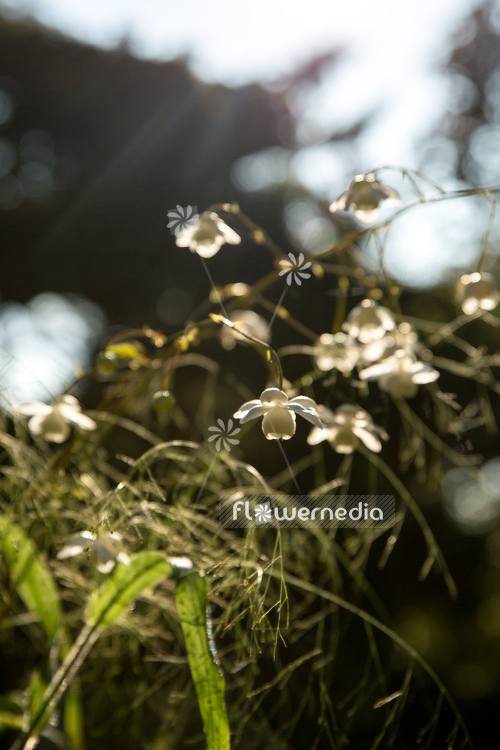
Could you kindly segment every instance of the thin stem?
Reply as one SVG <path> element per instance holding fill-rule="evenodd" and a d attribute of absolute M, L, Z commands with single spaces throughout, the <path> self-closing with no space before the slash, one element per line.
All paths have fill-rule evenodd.
<path fill-rule="evenodd" d="M 488 224 L 482 240 L 481 251 L 476 268 L 476 272 L 481 272 L 487 252 L 490 233 L 494 223 L 496 212 L 498 194 L 495 193 L 491 195 L 491 204 Z"/>
<path fill-rule="evenodd" d="M 252 233 L 252 237 L 257 244 L 265 246 L 278 258 L 286 257 L 285 254 L 276 242 L 270 238 L 268 234 L 255 222 L 243 213 L 236 202 L 231 204 L 216 204 L 209 207 L 207 211 L 218 213 L 227 213 L 238 217 L 238 220 Z"/>
<path fill-rule="evenodd" d="M 274 363 L 277 371 L 279 383 L 279 389 L 283 391 L 283 381 L 284 377 L 280 359 L 276 351 L 267 343 L 241 330 L 233 323 L 225 317 L 221 319 L 214 315 L 215 322 L 221 323 L 232 329 L 237 329 L 238 334 L 266 349 L 266 351 Z"/>

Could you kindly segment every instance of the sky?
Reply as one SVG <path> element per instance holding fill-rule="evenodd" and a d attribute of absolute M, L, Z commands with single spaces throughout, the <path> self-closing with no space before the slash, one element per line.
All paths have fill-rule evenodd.
<path fill-rule="evenodd" d="M 4 0 L 4 5 L 16 11 L 30 13 L 47 25 L 57 28 L 79 39 L 110 47 L 114 46 L 125 37 L 129 38 L 136 54 L 166 59 L 182 54 L 191 55 L 194 70 L 201 78 L 239 84 L 252 80 L 271 80 L 285 74 L 315 54 L 327 51 L 337 44 L 348 45 L 356 58 L 366 63 L 364 82 L 357 78 L 345 81 L 369 99 L 373 97 L 372 83 L 376 78 L 385 79 L 386 83 L 403 82 L 439 55 L 444 39 L 451 29 L 474 4 L 474 0 L 420 0 L 418 4 L 396 0 L 357 0 L 356 4 L 338 0 L 310 0 L 306 3 L 291 3 L 284 0 L 255 0 L 251 3 L 222 0 L 184 0 L 178 3 L 166 0 L 44 0 Z"/>

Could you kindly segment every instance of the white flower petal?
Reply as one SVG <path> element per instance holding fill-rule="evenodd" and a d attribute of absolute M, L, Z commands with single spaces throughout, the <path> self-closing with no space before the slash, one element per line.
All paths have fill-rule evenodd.
<path fill-rule="evenodd" d="M 108 560 L 105 562 L 98 562 L 97 567 L 98 571 L 104 574 L 110 573 L 113 569 L 115 566 L 116 561 L 113 557 L 112 559 Z"/>
<path fill-rule="evenodd" d="M 336 428 L 330 429 L 315 427 L 309 434 L 306 442 L 310 445 L 316 445 L 325 440 L 329 440 L 334 438 L 336 433 Z"/>
<path fill-rule="evenodd" d="M 24 404 L 16 407 L 15 411 L 19 414 L 25 416 L 31 416 L 46 415 L 51 413 L 53 408 L 52 406 L 45 404 L 41 402 L 34 402 L 32 403 Z"/>
<path fill-rule="evenodd" d="M 206 243 L 198 243 L 193 240 L 190 245 L 191 251 L 197 253 L 200 257 L 205 258 L 210 258 L 215 256 L 219 251 L 223 243 L 223 238 L 219 236 L 215 238 L 212 244 Z"/>
<path fill-rule="evenodd" d="M 262 424 L 262 429 L 267 439 L 290 439 L 295 433 L 295 414 L 282 406 L 276 405 L 265 414 Z"/>
<path fill-rule="evenodd" d="M 288 404 L 288 397 L 285 392 L 277 388 L 266 388 L 262 393 L 260 397 L 260 402 L 267 404 L 277 404 L 284 405 Z"/>
<path fill-rule="evenodd" d="M 261 402 L 260 399 L 254 399 L 245 403 L 232 415 L 239 420 L 243 415 L 244 416 L 252 409 L 257 406 L 261 406 Z M 215 428 L 208 428 L 211 429 L 217 429 Z"/>
<path fill-rule="evenodd" d="M 355 435 L 361 440 L 368 449 L 372 451 L 377 453 L 381 451 L 382 445 L 378 437 L 374 433 L 359 426 L 353 426 L 352 430 Z"/>
<path fill-rule="evenodd" d="M 297 410 L 295 409 L 296 413 L 297 413 L 302 417 L 317 427 L 322 429 L 323 424 L 317 413 L 309 412 L 311 411 Z"/>
<path fill-rule="evenodd" d="M 369 224 L 374 222 L 378 218 L 379 212 L 378 207 L 373 209 L 364 209 L 366 210 L 358 209 L 354 209 L 353 214 L 360 222 Z"/>
<path fill-rule="evenodd" d="M 265 414 L 269 409 L 259 403 L 259 405 L 254 407 L 248 411 L 242 416 L 238 417 L 242 425 L 253 419 L 261 416 Z M 238 413 L 235 413 L 235 418 Z"/>
<path fill-rule="evenodd" d="M 289 403 L 289 407 L 290 409 L 292 404 L 297 404 L 303 408 L 307 410 L 316 412 L 318 408 L 316 402 L 312 399 L 308 397 L 304 396 L 298 396 L 291 399 Z M 296 408 L 295 411 L 299 411 Z"/>
<path fill-rule="evenodd" d="M 420 384 L 427 384 L 436 381 L 440 377 L 440 373 L 436 370 L 429 366 L 423 363 L 417 363 L 418 367 L 415 367 L 413 371 L 412 378 L 413 383 Z"/>
<path fill-rule="evenodd" d="M 338 211 L 346 210 L 346 205 L 349 194 L 349 191 L 345 191 L 345 192 L 341 194 L 337 200 L 330 205 L 329 210 L 330 212 L 334 213 Z"/>
<path fill-rule="evenodd" d="M 80 411 L 75 411 L 70 415 L 64 415 L 70 422 L 84 430 L 89 431 L 93 430 L 97 428 L 97 423 L 89 417 L 84 414 Z M 62 407 L 59 408 L 60 412 Z"/>
<path fill-rule="evenodd" d="M 345 427 L 338 430 L 338 431 L 335 437 L 331 442 L 332 446 L 336 452 L 343 454 L 352 454 L 358 443 L 358 437 L 349 428 Z"/>
<path fill-rule="evenodd" d="M 61 416 L 54 411 L 50 414 L 33 416 L 28 423 L 28 427 L 33 436 L 40 435 L 50 442 L 61 443 L 67 439 L 70 433 L 70 426 L 65 422 Z"/>
<path fill-rule="evenodd" d="M 217 226 L 223 237 L 226 243 L 236 245 L 241 243 L 241 237 L 232 229 L 227 225 L 219 218 L 216 221 Z"/>
<path fill-rule="evenodd" d="M 386 361 L 367 367 L 359 372 L 359 376 L 361 380 L 368 380 L 377 379 L 385 375 L 391 374 L 393 371 L 393 363 Z"/>

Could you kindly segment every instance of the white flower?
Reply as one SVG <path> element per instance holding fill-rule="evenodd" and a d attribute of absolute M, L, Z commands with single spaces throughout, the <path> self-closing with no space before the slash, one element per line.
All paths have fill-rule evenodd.
<path fill-rule="evenodd" d="M 301 279 L 306 279 L 310 278 L 311 274 L 304 271 L 311 267 L 311 262 L 304 263 L 305 259 L 303 253 L 300 253 L 298 257 L 294 256 L 291 252 L 287 255 L 290 260 L 280 260 L 278 264 L 282 266 L 282 270 L 279 272 L 279 276 L 286 275 L 286 280 L 288 285 L 291 285 L 294 280 L 299 286 L 302 285 Z"/>
<path fill-rule="evenodd" d="M 360 439 L 369 450 L 376 452 L 380 452 L 382 446 L 379 438 L 388 439 L 387 435 L 381 428 L 374 424 L 370 415 L 358 406 L 346 404 L 341 406 L 334 412 L 322 405 L 318 406 L 318 412 L 324 425 L 324 429 L 315 428 L 311 431 L 307 441 L 310 445 L 316 445 L 324 440 L 328 440 L 336 452 L 344 454 L 353 453 Z"/>
<path fill-rule="evenodd" d="M 492 310 L 497 306 L 500 300 L 500 295 L 495 278 L 492 274 L 475 272 L 469 275 L 463 275 L 457 285 L 457 294 L 458 300 L 462 307 L 464 314 L 471 315 L 482 309 L 486 311 Z"/>
<path fill-rule="evenodd" d="M 97 426 L 96 422 L 82 413 L 80 404 L 75 397 L 68 395 L 63 395 L 61 399 L 52 405 L 48 405 L 41 402 L 37 402 L 21 405 L 16 410 L 19 414 L 31 417 L 28 424 L 29 431 L 35 436 L 40 435 L 48 441 L 62 444 L 68 437 L 71 429 L 70 425 L 74 425 L 84 430 L 94 430 Z"/>
<path fill-rule="evenodd" d="M 188 206 L 184 208 L 178 204 L 176 208 L 168 212 L 168 217 L 170 220 L 167 226 L 175 236 L 178 236 L 181 231 L 195 224 L 199 217 L 196 206 Z"/>
<path fill-rule="evenodd" d="M 300 396 L 289 399 L 285 392 L 277 388 L 268 388 L 261 394 L 260 398 L 244 403 L 234 415 L 243 424 L 257 417 L 264 416 L 262 428 L 267 439 L 290 439 L 295 433 L 295 413 L 297 413 L 316 426 L 322 428 L 322 423 L 318 416 L 316 403 L 311 398 Z"/>
<path fill-rule="evenodd" d="M 429 365 L 419 361 L 412 355 L 403 351 L 398 352 L 379 363 L 370 366 L 360 372 L 359 376 L 361 380 L 377 380 L 380 388 L 395 397 L 402 398 L 411 398 L 417 393 L 418 385 L 434 382 L 439 376 L 439 372 Z"/>
<path fill-rule="evenodd" d="M 214 212 L 204 212 L 199 217 L 197 221 L 182 229 L 179 233 L 176 240 L 176 245 L 180 247 L 189 247 L 192 253 L 196 253 L 204 258 L 210 258 L 217 254 L 223 244 L 226 243 L 236 245 L 241 242 L 241 237 L 233 230 Z"/>
<path fill-rule="evenodd" d="M 352 209 L 355 217 L 360 221 L 364 223 L 371 223 L 377 219 L 379 212 L 379 204 L 382 202 L 389 206 L 394 206 L 400 204 L 400 197 L 395 191 L 381 184 L 376 178 L 374 174 L 361 175 L 356 176 L 352 181 L 348 190 L 343 193 L 329 208 L 332 213 L 339 211 Z"/>
<path fill-rule="evenodd" d="M 232 328 L 223 325 L 221 332 L 221 343 L 224 348 L 228 350 L 234 348 L 236 342 L 250 344 L 249 340 L 244 337 L 238 331 L 248 334 L 268 344 L 271 338 L 268 324 L 266 320 L 252 310 L 236 310 L 229 314 L 229 320 L 235 324 Z"/>
<path fill-rule="evenodd" d="M 358 362 L 360 354 L 360 350 L 355 341 L 352 337 L 341 332 L 334 334 L 323 333 L 317 341 L 314 350 L 314 360 L 317 367 L 323 371 L 329 371 L 333 369 L 337 369 L 341 372 L 351 372 Z"/>
<path fill-rule="evenodd" d="M 240 441 L 233 437 L 240 432 L 240 427 L 233 429 L 233 422 L 230 418 L 226 427 L 222 419 L 217 419 L 218 426 L 210 426 L 208 430 L 215 433 L 208 438 L 209 442 L 216 440 L 215 447 L 217 451 L 220 451 L 222 446 L 227 451 L 231 451 L 231 445 L 237 445 Z"/>
<path fill-rule="evenodd" d="M 57 555 L 58 560 L 64 560 L 75 556 L 87 551 L 92 552 L 97 557 L 99 561 L 97 565 L 98 570 L 103 573 L 109 573 L 114 567 L 117 561 L 126 565 L 130 564 L 130 559 L 126 553 L 122 550 L 122 539 L 121 535 L 115 532 L 98 534 L 88 531 L 83 531 L 73 535 L 69 538 L 68 542 Z"/>
<path fill-rule="evenodd" d="M 363 344 L 370 344 L 377 342 L 385 337 L 388 331 L 394 330 L 396 325 L 393 313 L 387 308 L 380 306 L 374 300 L 366 299 L 359 305 L 353 308 L 348 315 L 343 327 L 346 332 L 351 336 L 358 339 Z"/>

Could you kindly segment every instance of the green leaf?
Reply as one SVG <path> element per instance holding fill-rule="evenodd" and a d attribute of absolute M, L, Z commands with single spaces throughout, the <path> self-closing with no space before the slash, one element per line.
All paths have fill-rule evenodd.
<path fill-rule="evenodd" d="M 157 552 L 143 552 L 134 557 L 129 565 L 119 565 L 111 579 L 104 585 L 91 602 L 87 617 L 88 624 L 94 628 L 105 628 L 115 623 L 124 612 L 132 601 L 147 589 L 157 584 L 172 572 L 172 567 L 163 555 Z"/>
<path fill-rule="evenodd" d="M 176 588 L 176 598 L 180 619 L 186 642 L 189 665 L 198 696 L 198 700 L 207 742 L 207 750 L 230 750 L 229 728 L 225 706 L 224 694 L 225 690 L 223 678 L 214 662 L 209 648 L 206 611 L 207 589 L 206 579 L 197 572 L 192 572 L 180 579 Z"/>
<path fill-rule="evenodd" d="M 26 537 L 20 528 L 10 523 L 5 516 L 0 516 L 0 549 L 9 569 L 12 584 L 28 610 L 37 614 L 40 622 L 51 641 L 62 626 L 62 620 L 60 603 L 56 586 L 49 570 L 39 555 L 33 542 Z"/>
<path fill-rule="evenodd" d="M 109 346 L 106 349 L 107 352 L 113 352 L 119 359 L 137 359 L 141 360 L 145 358 L 142 349 L 139 344 L 134 344 L 127 342 L 123 343 L 120 343 Z"/>
<path fill-rule="evenodd" d="M 29 696 L 29 704 L 30 724 L 39 715 L 44 705 L 44 695 L 49 683 L 43 678 L 41 671 L 37 669 L 32 674 L 28 690 Z M 50 718 L 50 712 L 48 712 L 40 723 L 44 726 Z"/>
<path fill-rule="evenodd" d="M 74 681 L 71 684 L 65 697 L 64 706 L 64 730 L 70 750 L 85 750 L 83 708 L 80 688 L 78 682 Z"/>

